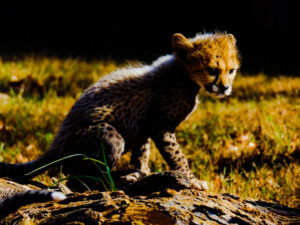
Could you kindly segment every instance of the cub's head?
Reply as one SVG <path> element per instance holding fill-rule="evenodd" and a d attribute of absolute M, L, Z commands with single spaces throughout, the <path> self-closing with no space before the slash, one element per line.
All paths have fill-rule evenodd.
<path fill-rule="evenodd" d="M 192 39 L 188 39 L 181 34 L 173 34 L 172 43 L 175 57 L 182 63 L 188 72 L 192 81 L 205 88 L 209 93 L 219 97 L 230 96 L 232 89 L 232 84 L 236 74 L 236 72 L 240 65 L 239 54 L 236 45 L 236 40 L 232 34 L 219 33 L 198 35 Z"/>

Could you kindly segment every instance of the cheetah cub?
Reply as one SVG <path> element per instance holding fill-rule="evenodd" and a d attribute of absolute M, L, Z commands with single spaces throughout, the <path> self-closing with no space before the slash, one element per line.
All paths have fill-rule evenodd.
<path fill-rule="evenodd" d="M 41 170 L 25 177 L 25 174 L 43 165 L 65 156 L 77 153 L 81 153 L 104 161 L 103 154 L 104 149 L 107 162 L 111 170 L 115 167 L 122 154 L 128 150 L 132 151 L 131 163 L 137 168 L 140 174 L 147 174 L 151 171 L 148 166 L 150 151 L 149 139 L 152 139 L 171 169 L 185 174 L 190 180 L 193 187 L 201 190 L 206 189 L 205 184 L 197 180 L 190 170 L 188 162 L 176 140 L 174 132 L 176 128 L 195 108 L 197 96 L 200 88 L 204 88 L 210 93 L 219 97 L 230 96 L 233 81 L 240 64 L 234 35 L 223 33 L 215 33 L 213 34 L 199 34 L 189 40 L 181 34 L 174 34 L 172 38 L 172 45 L 174 53 L 157 59 L 153 64 L 135 68 L 123 68 L 104 77 L 87 89 L 73 106 L 61 125 L 57 135 L 51 145 L 49 150 L 41 157 L 28 163 L 16 164 L 0 163 L 0 176 L 6 176 L 19 179 L 30 178 L 42 172 Z M 64 161 L 62 168 L 64 172 L 74 175 L 91 175 L 99 172 L 91 163 L 81 160 L 72 160 Z M 138 177 L 137 173 L 128 175 L 128 179 Z"/>

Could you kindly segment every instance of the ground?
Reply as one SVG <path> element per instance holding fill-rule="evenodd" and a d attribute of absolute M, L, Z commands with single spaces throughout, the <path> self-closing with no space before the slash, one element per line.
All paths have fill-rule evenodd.
<path fill-rule="evenodd" d="M 268 76 L 264 74 L 248 75 L 239 73 L 234 84 L 232 96 L 222 100 L 215 99 L 201 92 L 199 108 L 191 115 L 189 119 L 180 125 L 176 131 L 179 142 L 188 158 L 193 172 L 199 179 L 208 181 L 209 191 L 219 193 L 231 193 L 246 198 L 260 199 L 277 202 L 292 207 L 300 207 L 300 88 L 300 78 L 288 76 Z M 124 63 L 117 63 L 110 61 L 85 61 L 77 59 L 64 59 L 30 56 L 25 58 L 6 61 L 0 59 L 0 160 L 7 162 L 24 162 L 34 159 L 48 148 L 62 120 L 84 89 L 104 75 L 118 67 L 124 66 Z M 150 167 L 153 172 L 157 172 L 168 169 L 166 164 L 152 143 L 153 150 L 151 154 Z M 120 163 L 119 168 L 128 166 L 130 156 L 126 154 Z M 46 176 L 40 176 L 36 179 L 47 183 L 52 183 Z"/>

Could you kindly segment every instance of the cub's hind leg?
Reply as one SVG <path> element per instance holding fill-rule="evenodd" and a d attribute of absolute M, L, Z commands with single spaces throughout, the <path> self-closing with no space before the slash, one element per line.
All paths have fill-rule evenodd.
<path fill-rule="evenodd" d="M 101 123 L 99 126 L 99 136 L 100 140 L 99 141 L 103 143 L 101 144 L 100 145 L 100 150 L 101 152 L 99 154 L 103 153 L 102 151 L 104 151 L 106 160 L 108 165 L 111 169 L 115 167 L 116 167 L 117 164 L 121 156 L 124 151 L 125 146 L 125 142 L 123 138 L 119 132 L 112 126 L 107 123 Z"/>
<path fill-rule="evenodd" d="M 73 145 L 73 149 L 76 149 L 78 153 L 81 153 L 97 160 L 104 162 L 106 161 L 110 169 L 116 168 L 117 163 L 121 156 L 124 151 L 125 143 L 124 139 L 114 127 L 107 123 L 101 123 L 82 130 L 78 133 L 77 139 Z M 71 170 L 73 169 L 77 169 L 76 174 L 80 174 L 84 171 L 88 171 L 90 173 L 96 172 L 92 162 L 84 160 L 84 162 L 81 160 L 80 164 L 77 165 L 77 162 L 73 161 L 74 166 L 69 166 Z"/>
<path fill-rule="evenodd" d="M 98 160 L 102 162 L 106 162 L 109 168 L 112 169 L 116 166 L 123 152 L 124 152 L 125 142 L 123 138 L 116 128 L 107 123 L 101 123 L 96 125 L 90 126 L 88 128 L 80 130 L 72 143 L 72 149 L 74 153 L 80 153 L 85 155 L 91 158 Z M 103 179 L 101 169 L 104 173 L 107 169 L 101 164 L 96 163 L 90 160 L 82 160 L 82 156 L 81 158 L 72 159 L 67 162 L 63 164 L 63 172 L 72 175 L 72 177 L 79 177 L 81 181 L 91 188 L 95 189 L 101 188 L 102 184 L 97 182 L 93 179 L 89 179 L 89 177 L 94 177 L 98 178 Z M 82 187 L 81 182 L 76 181 L 79 179 L 72 179 L 68 181 L 68 185 L 74 188 L 78 188 Z"/>

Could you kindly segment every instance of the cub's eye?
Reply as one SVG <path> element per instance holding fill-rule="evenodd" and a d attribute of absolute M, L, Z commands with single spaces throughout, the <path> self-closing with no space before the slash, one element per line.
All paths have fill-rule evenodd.
<path fill-rule="evenodd" d="M 236 70 L 234 69 L 230 69 L 229 72 L 229 74 L 231 74 Z"/>
<path fill-rule="evenodd" d="M 220 73 L 218 69 L 216 68 L 208 67 L 207 70 L 208 73 L 213 76 L 218 76 Z"/>

